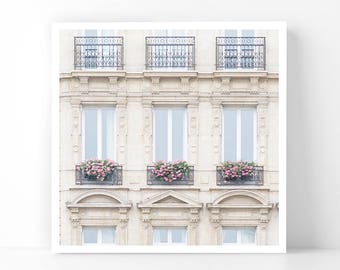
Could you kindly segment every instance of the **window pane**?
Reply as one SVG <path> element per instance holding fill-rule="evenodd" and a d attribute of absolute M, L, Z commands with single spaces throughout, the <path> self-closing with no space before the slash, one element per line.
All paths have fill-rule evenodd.
<path fill-rule="evenodd" d="M 224 135 L 224 160 L 227 161 L 236 161 L 237 147 L 237 114 L 236 110 L 225 109 L 224 112 L 224 131 L 223 129 Z"/>
<path fill-rule="evenodd" d="M 108 108 L 106 108 L 102 110 L 102 158 L 105 159 L 114 159 L 114 145 L 115 141 L 114 134 L 114 128 L 115 124 L 114 119 L 114 109 Z"/>
<path fill-rule="evenodd" d="M 115 243 L 115 229 L 113 228 L 102 228 L 102 243 Z"/>
<path fill-rule="evenodd" d="M 237 30 L 235 29 L 228 29 L 226 30 L 225 31 L 225 36 L 228 37 L 237 37 Z"/>
<path fill-rule="evenodd" d="M 184 127 L 185 123 L 184 122 L 185 114 L 185 110 L 184 108 L 181 108 L 177 109 L 173 109 L 172 114 L 172 160 L 174 161 L 179 160 L 183 160 L 184 158 Z"/>
<path fill-rule="evenodd" d="M 186 243 L 186 229 L 184 228 L 176 228 L 171 230 L 172 238 L 172 243 Z"/>
<path fill-rule="evenodd" d="M 82 242 L 87 243 L 97 243 L 98 239 L 97 240 L 97 235 L 98 233 L 96 228 L 92 228 L 88 227 L 87 228 L 83 228 L 83 233 L 84 241 Z"/>
<path fill-rule="evenodd" d="M 154 144 L 155 150 L 155 159 L 156 161 L 161 160 L 167 161 L 168 153 L 167 149 L 168 145 L 168 110 L 166 109 L 158 108 L 154 110 L 155 116 L 154 115 L 155 121 L 155 146 Z"/>
<path fill-rule="evenodd" d="M 253 154 L 254 146 L 254 110 L 242 110 L 241 113 L 241 159 L 244 161 L 253 161 L 254 153 Z"/>
<path fill-rule="evenodd" d="M 241 229 L 241 242 L 244 243 L 255 243 L 255 235 L 256 229 L 254 228 L 245 228 Z"/>
<path fill-rule="evenodd" d="M 254 37 L 254 30 L 249 29 L 245 29 L 241 31 L 242 38 L 243 37 Z"/>
<path fill-rule="evenodd" d="M 85 29 L 85 36 L 97 36 L 97 30 L 95 29 Z"/>
<path fill-rule="evenodd" d="M 237 230 L 233 228 L 227 228 L 223 229 L 223 243 L 237 243 Z"/>
<path fill-rule="evenodd" d="M 87 108 L 84 110 L 85 124 L 85 135 L 84 133 L 85 139 L 85 159 L 97 158 L 97 110 L 93 108 Z"/>
<path fill-rule="evenodd" d="M 153 232 L 154 243 L 168 243 L 168 230 L 165 228 L 155 228 Z"/>

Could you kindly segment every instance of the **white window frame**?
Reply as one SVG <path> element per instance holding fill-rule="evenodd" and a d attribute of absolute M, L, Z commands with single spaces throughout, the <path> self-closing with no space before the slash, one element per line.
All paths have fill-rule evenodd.
<path fill-rule="evenodd" d="M 242 31 L 245 30 L 253 30 L 254 34 L 254 37 L 256 37 L 257 33 L 258 32 L 254 29 L 226 29 L 224 32 L 224 36 L 227 37 L 228 37 L 226 32 L 229 30 L 236 30 L 237 34 L 236 38 L 237 37 L 242 38 Z M 237 47 L 238 59 L 238 63 L 241 63 L 241 56 L 240 58 L 241 52 L 241 47 L 239 46 Z M 247 70 L 245 71 L 252 70 L 260 70 L 257 68 L 245 68 L 239 67 L 235 69 L 238 70 Z M 240 42 L 236 43 L 239 45 L 242 45 L 242 43 Z"/>
<path fill-rule="evenodd" d="M 113 31 L 113 32 L 114 33 L 109 35 L 116 36 L 118 35 L 118 31 L 115 29 L 84 29 L 83 32 L 83 36 L 87 37 L 91 37 L 89 36 L 87 36 L 86 33 L 87 30 L 96 30 L 96 37 L 102 37 L 103 35 L 103 32 L 108 30 Z M 117 70 L 117 67 L 113 69 L 112 67 L 97 67 L 93 70 Z M 84 67 L 83 69 L 86 70 L 88 69 Z M 114 47 L 115 50 L 118 48 Z M 105 35 L 104 36 L 108 36 L 106 35 Z M 103 51 L 104 53 L 104 50 Z"/>
<path fill-rule="evenodd" d="M 167 37 L 178 36 L 182 36 L 184 37 L 189 35 L 189 30 L 187 29 L 155 29 L 153 30 L 152 31 L 152 36 L 163 36 Z M 183 67 L 155 67 L 151 69 L 154 70 L 174 71 L 187 71 L 187 68 Z M 184 33 L 182 34 L 176 34 L 176 31 L 180 31 Z M 165 32 L 164 33 L 164 34 L 161 33 Z M 187 51 L 188 53 L 188 50 Z"/>
<path fill-rule="evenodd" d="M 222 156 L 221 158 L 222 162 L 227 161 L 225 159 L 224 144 L 225 140 L 224 125 L 224 112 L 225 110 L 229 110 L 233 111 L 236 110 L 236 143 L 237 144 L 236 149 L 236 161 L 242 161 L 241 157 L 242 149 L 241 150 L 242 143 L 241 138 L 242 132 L 241 134 L 242 119 L 241 114 L 242 110 L 253 110 L 253 162 L 257 162 L 257 108 L 255 107 L 234 107 L 224 106 L 222 112 Z"/>
<path fill-rule="evenodd" d="M 117 123 L 116 108 L 115 106 L 101 106 L 89 105 L 87 106 L 83 106 L 82 109 L 82 161 L 85 161 L 85 109 L 96 109 L 97 111 L 97 157 L 95 158 L 102 159 L 103 159 L 102 152 L 102 113 L 103 109 L 113 109 L 114 111 L 114 123 L 113 127 L 114 131 L 113 137 L 114 137 L 113 151 L 113 155 L 112 159 L 116 161 L 116 152 L 117 146 L 116 148 L 117 140 L 116 127 Z"/>
<path fill-rule="evenodd" d="M 116 227 L 110 226 L 82 226 L 82 234 L 81 232 L 82 238 L 82 245 L 90 246 L 97 245 L 108 245 L 113 246 L 111 245 L 116 245 L 116 230 L 117 232 Z M 84 228 L 92 228 L 97 230 L 97 243 L 85 243 L 84 240 Z M 112 243 L 102 243 L 102 229 L 112 229 L 114 232 L 114 239 L 115 241 Z"/>
<path fill-rule="evenodd" d="M 256 245 L 257 241 L 257 227 L 255 226 L 240 226 L 234 227 L 236 226 L 226 226 L 222 227 L 222 245 Z M 241 242 L 241 233 L 242 229 L 246 229 L 244 228 L 253 228 L 255 229 L 254 242 L 252 243 L 245 243 Z M 237 242 L 235 243 L 226 243 L 223 241 L 224 237 L 224 230 L 227 229 L 235 229 L 237 232 Z"/>
<path fill-rule="evenodd" d="M 179 246 L 187 245 L 188 241 L 188 231 L 187 227 L 181 226 L 173 226 L 169 227 L 159 226 L 155 226 L 151 229 L 153 229 L 152 233 L 153 241 L 153 245 L 181 245 Z M 167 235 L 168 242 L 164 243 L 157 243 L 153 240 L 155 239 L 154 234 L 155 229 L 167 229 L 168 231 L 168 237 Z M 175 229 L 184 229 L 185 231 L 185 242 L 183 243 L 172 242 L 172 230 Z"/>
<path fill-rule="evenodd" d="M 187 130 L 187 107 L 183 107 L 179 106 L 170 107 L 154 106 L 153 109 L 153 159 L 152 157 L 153 162 L 159 161 L 160 160 L 156 160 L 155 153 L 156 155 L 155 143 L 156 135 L 155 137 L 156 132 L 155 117 L 155 109 L 159 108 L 164 109 L 166 109 L 168 114 L 168 127 L 167 129 L 168 133 L 167 152 L 168 156 L 166 161 L 168 162 L 173 161 L 172 156 L 172 142 L 173 144 L 172 137 L 172 115 L 173 109 L 180 108 L 184 108 L 184 119 L 183 140 L 183 156 L 182 160 L 186 160 L 187 158 L 187 135 L 188 137 Z"/>

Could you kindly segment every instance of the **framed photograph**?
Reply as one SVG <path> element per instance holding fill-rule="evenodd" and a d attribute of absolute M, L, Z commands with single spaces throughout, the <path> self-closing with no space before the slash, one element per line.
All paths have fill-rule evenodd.
<path fill-rule="evenodd" d="M 128 23 L 59 23 L 53 25 L 52 164 L 52 233 L 53 251 L 59 253 L 278 253 L 286 251 L 286 24 L 282 22 L 132 22 Z"/>

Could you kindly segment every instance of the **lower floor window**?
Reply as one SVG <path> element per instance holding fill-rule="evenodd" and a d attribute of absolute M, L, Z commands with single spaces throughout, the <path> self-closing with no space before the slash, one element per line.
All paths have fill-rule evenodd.
<path fill-rule="evenodd" d="M 82 239 L 83 244 L 114 244 L 115 242 L 115 228 L 113 227 L 83 227 L 82 232 Z"/>
<path fill-rule="evenodd" d="M 184 227 L 154 227 L 153 230 L 153 244 L 157 245 L 166 244 L 182 244 L 182 245 L 187 243 L 187 229 Z"/>
<path fill-rule="evenodd" d="M 222 236 L 223 240 L 223 244 L 255 244 L 256 232 L 256 227 L 224 227 L 223 230 L 223 234 Z"/>

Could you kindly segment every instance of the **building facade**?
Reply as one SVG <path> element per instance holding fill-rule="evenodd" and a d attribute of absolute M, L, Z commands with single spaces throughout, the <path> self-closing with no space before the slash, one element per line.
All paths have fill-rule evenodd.
<path fill-rule="evenodd" d="M 217 245 L 228 244 L 277 245 L 279 236 L 278 171 L 278 117 L 279 83 L 278 68 L 278 32 L 273 30 L 225 30 L 61 30 L 60 38 L 60 245 L 116 244 L 121 245 Z M 179 181 L 160 181 L 154 175 L 155 163 L 161 160 L 171 162 L 183 160 L 189 164 L 188 172 Z M 95 159 L 115 161 L 115 171 L 104 181 L 95 181 L 86 178 L 79 165 L 85 160 Z M 228 181 L 224 176 L 222 162 L 253 162 L 251 178 Z"/>

